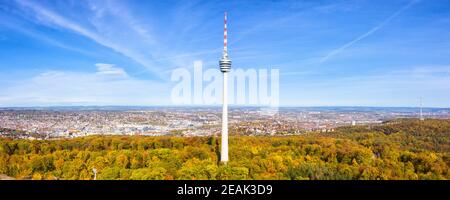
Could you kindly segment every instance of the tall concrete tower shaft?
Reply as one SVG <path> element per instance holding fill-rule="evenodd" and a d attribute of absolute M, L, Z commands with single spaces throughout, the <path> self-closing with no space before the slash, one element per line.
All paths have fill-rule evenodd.
<path fill-rule="evenodd" d="M 228 97 L 228 74 L 230 70 L 231 66 L 231 61 L 228 56 L 227 47 L 227 14 L 225 11 L 224 16 L 224 45 L 223 54 L 221 60 L 219 61 L 220 69 L 223 74 L 223 97 L 222 118 L 222 122 L 221 145 L 221 162 L 226 163 L 228 162 L 228 101 L 227 103 Z"/>

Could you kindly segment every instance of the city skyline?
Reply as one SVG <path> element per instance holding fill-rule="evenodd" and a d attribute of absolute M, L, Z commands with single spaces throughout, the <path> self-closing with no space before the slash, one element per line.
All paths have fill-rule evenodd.
<path fill-rule="evenodd" d="M 344 106 L 419 107 L 421 97 L 424 107 L 450 107 L 450 28 L 449 0 L 432 1 L 398 0 L 381 3 L 365 1 L 328 1 L 314 2 L 292 1 L 255 3 L 234 1 L 186 1 L 182 2 L 96 1 L 57 2 L 49 1 L 12 1 L 0 3 L 0 107 L 43 106 L 102 106 L 115 105 L 170 106 L 170 91 L 175 83 L 170 81 L 170 70 L 182 67 L 192 70 L 195 61 L 202 60 L 206 69 L 216 68 L 222 52 L 222 13 L 227 10 L 233 23 L 228 30 L 232 36 L 228 40 L 234 67 L 246 69 L 251 68 L 276 68 L 280 70 L 280 106 Z"/>

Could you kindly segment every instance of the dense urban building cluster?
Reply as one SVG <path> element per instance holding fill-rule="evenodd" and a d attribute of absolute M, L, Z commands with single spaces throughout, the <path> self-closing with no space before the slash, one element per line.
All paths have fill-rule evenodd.
<path fill-rule="evenodd" d="M 208 136 L 218 134 L 220 130 L 220 109 L 215 107 L 207 108 L 118 108 L 101 108 L 50 108 L 4 109 L 0 110 L 0 135 L 4 137 L 10 137 L 18 139 L 36 139 L 69 138 L 93 135 L 133 135 L 156 136 L 167 135 L 190 136 Z M 307 108 L 280 108 L 275 112 L 267 113 L 262 108 L 230 108 L 230 134 L 239 135 L 292 135 L 301 134 L 308 131 L 333 132 L 337 127 L 355 125 L 375 125 L 390 119 L 401 118 L 418 118 L 418 109 L 410 108 L 347 108 L 343 107 Z M 450 118 L 447 109 L 430 109 L 423 115 L 427 118 L 435 118 L 446 119 Z"/>

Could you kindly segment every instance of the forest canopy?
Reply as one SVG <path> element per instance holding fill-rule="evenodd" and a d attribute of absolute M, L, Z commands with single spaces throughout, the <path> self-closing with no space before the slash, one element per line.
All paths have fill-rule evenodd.
<path fill-rule="evenodd" d="M 156 137 L 134 136 L 92 136 L 69 139 L 47 140 L 14 140 L 6 138 L 0 138 L 0 173 L 20 179 L 54 179 L 89 180 L 94 178 L 93 168 L 97 170 L 97 179 L 141 180 L 206 179 L 214 180 L 233 179 L 277 179 L 300 180 L 369 179 L 381 180 L 400 179 L 450 179 L 450 120 L 431 120 L 401 119 L 386 122 L 380 125 L 371 125 L 342 127 L 333 132 L 325 133 L 311 132 L 296 136 L 230 136 L 229 141 L 230 160 L 227 165 L 219 164 L 220 137 L 176 137 L 160 136 Z"/>

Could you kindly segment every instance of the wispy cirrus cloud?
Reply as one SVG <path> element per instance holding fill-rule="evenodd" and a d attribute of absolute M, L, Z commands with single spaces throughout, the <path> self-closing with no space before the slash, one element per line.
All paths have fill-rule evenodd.
<path fill-rule="evenodd" d="M 113 15 L 117 17 L 124 23 L 132 30 L 138 34 L 146 43 L 151 44 L 155 44 L 156 40 L 150 32 L 149 28 L 150 27 L 146 26 L 134 17 L 128 9 L 119 1 L 104 1 L 100 2 L 96 0 L 89 0 L 88 3 L 91 10 L 95 13 L 95 17 L 93 20 L 102 18 L 106 15 Z"/>
<path fill-rule="evenodd" d="M 381 102 L 414 105 L 406 98 L 415 90 L 421 88 L 435 99 L 435 105 L 447 105 L 449 89 L 445 69 L 430 75 L 429 71 L 438 69 L 439 65 L 448 66 L 450 55 L 447 47 L 449 43 L 448 16 L 446 0 L 422 1 L 417 12 L 406 12 L 416 1 L 405 0 L 397 1 L 371 1 L 349 0 L 325 1 L 273 1 L 260 3 L 241 1 L 150 1 L 130 0 L 126 1 L 102 0 L 57 1 L 45 0 L 35 1 L 0 1 L 0 35 L 4 36 L 0 46 L 0 105 L 9 105 L 16 102 L 32 103 L 35 98 L 35 105 L 61 102 L 86 104 L 90 102 L 107 103 L 108 99 L 113 103 L 128 101 L 123 97 L 131 98 L 130 103 L 136 102 L 145 96 L 139 96 L 138 89 L 154 95 L 154 99 L 167 92 L 151 89 L 162 82 L 164 88 L 170 87 L 169 77 L 172 70 L 179 67 L 193 67 L 193 60 L 202 60 L 206 68 L 217 67 L 222 49 L 223 10 L 229 11 L 229 48 L 234 68 L 280 68 L 280 82 L 285 86 L 281 92 L 292 96 L 281 99 L 294 105 L 306 98 L 312 103 L 358 105 Z M 401 72 L 415 66 L 425 66 L 416 71 Z M 325 64 L 321 64 L 337 57 L 341 59 Z M 303 93 L 291 93 L 298 90 Z"/>
<path fill-rule="evenodd" d="M 149 70 L 159 76 L 162 76 L 160 68 L 162 67 L 151 61 L 152 55 L 150 54 L 144 54 L 140 49 L 135 46 L 132 46 L 132 35 L 139 35 L 141 38 L 144 34 L 147 40 L 150 40 L 147 31 L 131 21 L 129 18 L 122 21 L 126 22 L 126 26 L 121 31 L 133 30 L 133 33 L 129 32 L 127 34 L 127 38 L 118 38 L 111 34 L 111 27 L 107 27 L 105 23 L 101 23 L 101 18 L 104 17 L 97 8 L 93 8 L 97 13 L 96 18 L 92 19 L 95 23 L 93 24 L 96 29 L 92 30 L 53 11 L 32 1 L 17 1 L 19 5 L 26 9 L 29 9 L 35 13 L 37 19 L 45 25 L 66 29 L 88 38 L 99 44 L 109 48 L 130 58 L 140 64 L 144 66 Z M 119 13 L 114 10 L 110 12 L 117 16 Z M 142 41 L 138 39 L 140 43 Z M 139 43 L 136 40 L 135 43 Z"/>
<path fill-rule="evenodd" d="M 6 20 L 2 20 L 4 21 L 0 21 L 0 25 L 7 27 L 12 30 L 16 31 L 29 37 L 34 38 L 47 44 L 51 45 L 67 50 L 87 55 L 92 55 L 95 53 L 88 51 L 79 48 L 67 45 L 59 41 L 54 39 L 51 37 L 44 35 L 41 33 L 28 29 L 16 24 L 15 22 L 11 22 Z"/>
<path fill-rule="evenodd" d="M 320 63 L 321 63 L 325 62 L 331 58 L 336 55 L 360 41 L 376 32 L 382 28 L 388 23 L 406 10 L 419 1 L 420 0 L 412 0 L 406 5 L 401 8 L 395 12 L 379 24 L 355 39 L 351 41 L 332 51 L 322 58 L 321 57 Z"/>

